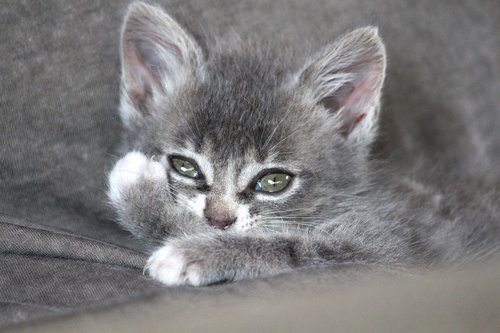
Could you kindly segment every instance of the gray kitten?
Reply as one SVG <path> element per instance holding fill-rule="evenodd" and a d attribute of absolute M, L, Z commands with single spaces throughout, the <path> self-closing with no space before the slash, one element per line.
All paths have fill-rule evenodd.
<path fill-rule="evenodd" d="M 128 153 L 119 160 L 109 176 L 109 197 L 123 227 L 155 249 L 145 267 L 152 277 L 168 285 L 202 285 L 280 273 L 301 267 L 355 262 L 397 268 L 427 266 L 439 263 L 458 264 L 471 259 L 483 259 L 500 251 L 499 192 L 493 188 L 476 195 L 451 187 L 446 191 L 432 188 L 411 178 L 395 177 L 390 167 L 372 158 L 372 145 L 377 135 L 381 93 L 386 68 L 386 52 L 375 27 L 356 29 L 312 55 L 306 63 L 298 66 L 285 46 L 266 47 L 235 37 L 203 47 L 161 9 L 142 3 L 135 3 L 130 6 L 123 28 L 121 44 L 122 76 L 120 115 L 127 129 Z"/>

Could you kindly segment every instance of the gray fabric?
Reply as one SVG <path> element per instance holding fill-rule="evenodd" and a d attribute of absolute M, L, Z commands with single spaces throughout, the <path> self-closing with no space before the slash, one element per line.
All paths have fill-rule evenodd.
<path fill-rule="evenodd" d="M 281 276 L 274 280 L 280 281 L 280 286 L 262 281 L 248 281 L 228 288 L 233 293 L 222 292 L 222 288 L 217 287 L 209 294 L 206 288 L 195 294 L 183 290 L 183 297 L 177 297 L 171 292 L 162 294 L 133 302 L 95 311 L 69 316 L 45 323 L 16 327 L 5 332 L 58 332 L 71 333 L 114 332 L 118 333 L 133 332 L 213 332 L 217 333 L 234 332 L 269 332 L 273 333 L 310 332 L 384 332 L 447 332 L 451 333 L 468 332 L 486 332 L 497 333 L 500 326 L 498 311 L 500 307 L 500 265 L 486 265 L 469 267 L 463 271 L 434 272 L 423 277 L 411 276 L 397 278 L 385 275 L 355 283 L 340 282 L 334 284 L 320 277 L 326 274 L 293 275 Z M 297 288 L 304 282 L 308 283 L 306 288 Z"/>
<path fill-rule="evenodd" d="M 145 256 L 141 252 L 143 247 L 115 225 L 104 194 L 106 172 L 112 165 L 119 143 L 121 127 L 116 110 L 118 101 L 119 75 L 118 43 L 120 26 L 128 1 L 28 1 L 8 0 L 2 2 L 0 16 L 0 325 L 30 320 L 133 299 L 138 296 L 158 292 L 159 285 L 141 274 Z M 444 153 L 448 144 L 464 148 L 463 153 L 477 154 L 479 158 L 490 155 L 489 164 L 500 163 L 499 144 L 492 141 L 483 151 L 475 151 L 462 132 L 489 133 L 500 123 L 498 100 L 500 69 L 499 55 L 500 7 L 496 0 L 466 1 L 432 1 L 404 2 L 392 0 L 315 1 L 285 0 L 236 2 L 225 0 L 170 0 L 165 7 L 198 37 L 204 34 L 204 29 L 222 35 L 231 27 L 245 36 L 252 34 L 286 39 L 287 34 L 300 34 L 311 45 L 317 45 L 352 27 L 369 24 L 379 25 L 388 49 L 389 70 L 384 97 L 384 139 L 380 150 L 402 164 L 400 156 L 411 154 L 414 148 L 406 139 L 408 134 L 418 134 L 424 138 L 441 129 L 438 124 L 426 124 L 427 113 L 440 113 L 444 122 L 454 111 L 470 115 L 470 122 L 446 131 L 441 142 L 422 142 L 435 146 L 436 155 Z M 334 286 L 338 281 L 333 268 L 210 288 L 195 289 L 185 288 L 164 290 L 160 307 L 166 311 L 179 302 L 193 306 L 204 301 L 216 306 L 232 295 L 246 300 L 256 289 L 261 295 L 269 291 L 306 290 L 313 285 Z M 479 164 L 478 172 L 499 174 L 498 168 L 483 169 L 487 164 Z M 452 154 L 448 161 L 456 168 L 471 168 L 458 162 Z M 307 36 L 319 36 L 316 41 Z"/>
<path fill-rule="evenodd" d="M 145 265 L 145 260 L 144 256 L 125 248 L 61 232 L 38 229 L 21 225 L 14 219 L 0 216 L 0 250 L 4 253 L 13 253 L 25 255 L 54 257 L 58 257 L 77 260 L 84 260 L 98 263 L 113 264 L 129 268 L 141 269 Z"/>
<path fill-rule="evenodd" d="M 148 290 L 154 290 L 154 284 L 149 280 L 141 275 L 140 271 L 128 269 L 111 264 L 105 265 L 93 262 L 54 257 L 50 258 L 9 254 L 3 254 L 0 260 L 1 270 L 0 282 L 3 288 L 0 294 L 2 307 L 9 306 L 9 312 L 5 313 L 2 312 L 1 323 L 6 324 L 23 320 L 55 315 L 59 313 L 67 313 L 91 304 L 98 305 L 110 304 L 124 299 L 143 294 Z"/>
<path fill-rule="evenodd" d="M 80 7 L 73 2 L 53 1 L 42 2 L 28 1 L 8 1 L 2 3 L 1 18 L 2 22 L 0 52 L 3 60 L 0 66 L 0 105 L 2 118 L 0 136 L 0 191 L 3 195 L 0 204 L 1 213 L 45 225 L 105 240 L 125 243 L 128 239 L 104 213 L 105 196 L 102 189 L 105 182 L 105 171 L 110 159 L 109 155 L 118 142 L 120 126 L 116 112 L 119 65 L 117 55 L 119 16 L 116 10 L 107 9 L 97 2 Z M 110 15 L 117 15 L 112 23 Z"/>
<path fill-rule="evenodd" d="M 0 310 L 0 324 L 4 324 L 63 313 L 91 304 L 108 304 L 120 299 L 136 296 L 160 288 L 157 284 L 141 274 L 145 261 L 145 256 L 127 248 L 58 231 L 25 226 L 15 219 L 0 216 Z"/>

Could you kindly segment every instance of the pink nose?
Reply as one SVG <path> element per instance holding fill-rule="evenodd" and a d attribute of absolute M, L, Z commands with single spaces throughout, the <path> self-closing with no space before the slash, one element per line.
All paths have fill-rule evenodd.
<path fill-rule="evenodd" d="M 228 214 L 227 213 L 215 212 L 209 212 L 205 211 L 205 216 L 209 224 L 217 228 L 221 229 L 225 229 L 231 225 L 236 221 L 236 218 L 234 218 Z"/>

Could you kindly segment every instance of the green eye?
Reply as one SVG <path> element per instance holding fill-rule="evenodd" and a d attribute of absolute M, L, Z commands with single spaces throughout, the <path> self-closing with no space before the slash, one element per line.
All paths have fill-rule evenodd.
<path fill-rule="evenodd" d="M 171 157 L 171 162 L 176 171 L 180 173 L 180 174 L 190 178 L 195 178 L 195 179 L 200 177 L 200 173 L 196 167 L 190 162 L 186 160 L 177 157 L 173 157 L 172 159 Z"/>
<path fill-rule="evenodd" d="M 290 182 L 292 177 L 288 174 L 284 173 L 280 173 L 271 173 L 264 176 L 257 181 L 255 187 L 255 191 L 271 193 L 281 192 L 287 187 Z"/>

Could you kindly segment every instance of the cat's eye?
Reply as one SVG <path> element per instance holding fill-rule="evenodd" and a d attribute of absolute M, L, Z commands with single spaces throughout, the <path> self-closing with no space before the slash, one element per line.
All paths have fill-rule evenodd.
<path fill-rule="evenodd" d="M 171 159 L 171 163 L 173 167 L 176 171 L 182 175 L 190 178 L 197 179 L 201 177 L 201 173 L 193 163 L 187 160 L 183 159 L 179 157 L 172 157 Z"/>
<path fill-rule="evenodd" d="M 292 178 L 292 176 L 286 173 L 280 172 L 270 173 L 265 175 L 259 179 L 257 181 L 255 185 L 255 191 L 262 192 L 271 193 L 275 193 L 280 192 L 287 188 Z"/>

